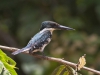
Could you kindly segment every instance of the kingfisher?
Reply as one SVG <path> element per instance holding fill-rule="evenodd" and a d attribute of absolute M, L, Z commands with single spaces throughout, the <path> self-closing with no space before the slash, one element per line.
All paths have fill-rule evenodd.
<path fill-rule="evenodd" d="M 19 54 L 19 53 L 27 51 L 31 54 L 35 53 L 36 52 L 43 52 L 44 48 L 49 44 L 52 38 L 53 31 L 56 30 L 75 30 L 72 28 L 64 26 L 52 21 L 43 21 L 41 25 L 40 31 L 34 36 L 33 36 L 27 45 L 28 46 L 23 47 L 25 48 L 19 49 L 18 50 L 13 52 L 12 54 L 15 55 Z"/>

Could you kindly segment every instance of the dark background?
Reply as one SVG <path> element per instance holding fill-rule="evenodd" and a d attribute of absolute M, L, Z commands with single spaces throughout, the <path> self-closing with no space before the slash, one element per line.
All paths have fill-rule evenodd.
<path fill-rule="evenodd" d="M 85 54 L 86 54 L 86 58 L 87 62 L 86 66 L 93 68 L 97 70 L 100 70 L 100 0 L 0 0 L 0 44 L 3 45 L 13 47 L 21 48 L 25 46 L 31 38 L 34 35 L 38 32 L 42 21 L 49 20 L 51 20 L 63 25 L 71 27 L 77 30 L 73 31 L 55 31 L 53 35 L 51 43 L 46 47 L 44 51 L 45 55 L 55 57 L 64 58 L 65 60 L 77 63 L 79 58 L 80 57 Z M 18 74 L 19 75 L 49 75 L 53 72 L 56 67 L 60 65 L 59 63 L 40 59 L 32 57 L 32 56 L 21 53 L 21 54 L 14 56 L 9 52 L 5 51 L 8 55 L 12 57 L 17 63 L 17 68 L 18 66 L 19 70 L 16 70 Z M 83 75 L 94 75 L 94 74 L 84 70 L 80 71 Z"/>

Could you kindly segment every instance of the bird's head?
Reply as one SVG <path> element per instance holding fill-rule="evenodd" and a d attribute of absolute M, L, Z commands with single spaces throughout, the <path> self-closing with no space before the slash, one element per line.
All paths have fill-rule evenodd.
<path fill-rule="evenodd" d="M 42 30 L 46 28 L 47 28 L 50 29 L 48 28 L 55 30 L 75 30 L 72 28 L 64 26 L 52 21 L 45 21 L 43 22 L 42 22 L 40 30 Z"/>

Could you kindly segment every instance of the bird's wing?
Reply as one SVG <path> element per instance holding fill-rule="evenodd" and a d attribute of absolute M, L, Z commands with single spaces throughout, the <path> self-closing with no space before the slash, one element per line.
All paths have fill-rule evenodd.
<path fill-rule="evenodd" d="M 32 51 L 36 52 L 34 51 L 38 49 L 41 50 L 41 48 L 43 48 L 46 43 L 47 45 L 50 41 L 51 36 L 51 32 L 49 31 L 44 31 L 46 32 L 36 34 L 36 36 L 32 38 L 29 42 L 27 46 L 29 45 L 30 46 L 31 45 L 33 49 L 30 50 L 30 52 L 34 52 Z"/>
<path fill-rule="evenodd" d="M 15 55 L 20 53 L 26 51 L 32 52 L 38 49 L 40 49 L 41 51 L 41 49 L 44 45 L 45 44 L 49 42 L 48 39 L 51 38 L 51 34 L 50 31 L 46 31 L 42 33 L 37 33 L 29 42 L 26 47 L 25 47 L 14 52 L 11 54 Z"/>

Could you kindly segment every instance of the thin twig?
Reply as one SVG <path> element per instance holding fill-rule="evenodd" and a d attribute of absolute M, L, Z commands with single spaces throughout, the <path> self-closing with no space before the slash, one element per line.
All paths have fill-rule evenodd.
<path fill-rule="evenodd" d="M 66 64 L 75 68 L 76 68 L 76 66 L 77 64 L 71 62 L 58 58 L 51 57 L 39 55 L 34 54 L 36 55 L 31 55 L 35 57 L 44 59 L 57 62 L 64 64 Z M 12 52 L 18 50 L 18 48 L 10 47 L 0 45 L 0 49 L 10 51 Z M 87 67 L 83 67 L 83 69 L 90 71 L 96 74 L 99 74 L 100 75 L 100 71 L 95 70 Z M 27 52 L 22 52 L 28 54 L 30 53 Z"/>

